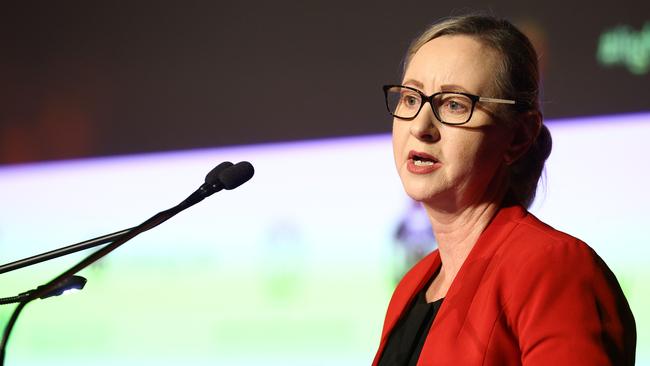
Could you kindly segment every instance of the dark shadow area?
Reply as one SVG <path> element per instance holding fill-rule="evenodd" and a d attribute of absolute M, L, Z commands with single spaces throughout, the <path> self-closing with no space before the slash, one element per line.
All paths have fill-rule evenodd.
<path fill-rule="evenodd" d="M 193 2 L 138 2 L 134 3 L 94 2 L 16 2 L 4 5 L 0 21 L 0 100 L 0 164 L 94 156 L 379 133 L 390 131 L 390 119 L 384 107 L 381 84 L 399 82 L 402 57 L 411 38 L 437 18 L 477 10 L 505 17 L 520 25 L 537 44 L 544 69 L 544 111 L 547 118 L 649 111 L 647 87 L 650 75 L 643 67 L 650 57 L 638 44 L 633 72 L 617 49 L 615 36 L 609 42 L 607 65 L 597 60 L 602 34 L 627 24 L 630 44 L 650 20 L 649 2 L 612 3 L 596 8 L 593 2 L 568 3 L 559 1 L 531 3 L 503 0 L 488 2 L 471 1 L 469 6 L 426 1 L 404 3 L 382 0 L 370 2 Z"/>

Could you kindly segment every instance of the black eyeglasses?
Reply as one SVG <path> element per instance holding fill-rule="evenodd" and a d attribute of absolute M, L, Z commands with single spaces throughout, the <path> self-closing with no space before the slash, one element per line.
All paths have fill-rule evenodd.
<path fill-rule="evenodd" d="M 507 104 L 516 104 L 514 100 L 491 98 L 484 97 L 462 92 L 438 92 L 428 96 L 416 89 L 411 87 L 399 85 L 384 85 L 383 89 L 386 101 L 386 105 L 390 114 L 398 119 L 411 120 L 417 116 L 425 102 L 429 103 L 436 118 L 442 123 L 453 125 L 460 125 L 466 123 L 471 119 L 475 106 L 477 102 L 485 102 Z"/>

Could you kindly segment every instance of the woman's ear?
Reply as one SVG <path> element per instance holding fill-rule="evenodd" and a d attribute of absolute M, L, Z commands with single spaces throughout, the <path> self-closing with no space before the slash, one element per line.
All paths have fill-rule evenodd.
<path fill-rule="evenodd" d="M 511 165 L 526 153 L 537 137 L 541 129 L 542 123 L 542 117 L 540 111 L 530 111 L 520 114 L 513 131 L 513 137 L 504 157 L 505 162 L 507 165 Z"/>

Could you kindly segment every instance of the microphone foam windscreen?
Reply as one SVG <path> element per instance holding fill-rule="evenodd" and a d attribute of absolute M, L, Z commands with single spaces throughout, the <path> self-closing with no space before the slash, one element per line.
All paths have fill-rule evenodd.
<path fill-rule="evenodd" d="M 219 178 L 223 185 L 224 185 L 225 189 L 230 190 L 235 188 L 249 180 L 254 174 L 254 169 L 251 163 L 246 161 L 242 161 L 226 169 L 219 174 Z"/>
<path fill-rule="evenodd" d="M 226 169 L 234 165 L 233 164 L 233 163 L 226 161 L 221 163 L 214 168 L 206 175 L 205 179 L 205 183 L 211 186 L 216 184 L 221 185 L 221 183 L 219 177 L 220 173 L 224 171 Z"/>

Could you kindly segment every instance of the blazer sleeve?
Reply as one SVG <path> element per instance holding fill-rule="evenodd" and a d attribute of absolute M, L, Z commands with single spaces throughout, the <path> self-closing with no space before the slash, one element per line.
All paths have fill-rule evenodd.
<path fill-rule="evenodd" d="M 505 304 L 504 315 L 518 339 L 523 366 L 550 365 L 634 365 L 636 338 L 635 322 L 628 304 L 614 275 L 593 250 L 577 239 L 570 242 L 563 240 L 545 245 L 543 249 L 528 257 L 522 266 L 516 270 L 512 294 Z"/>

